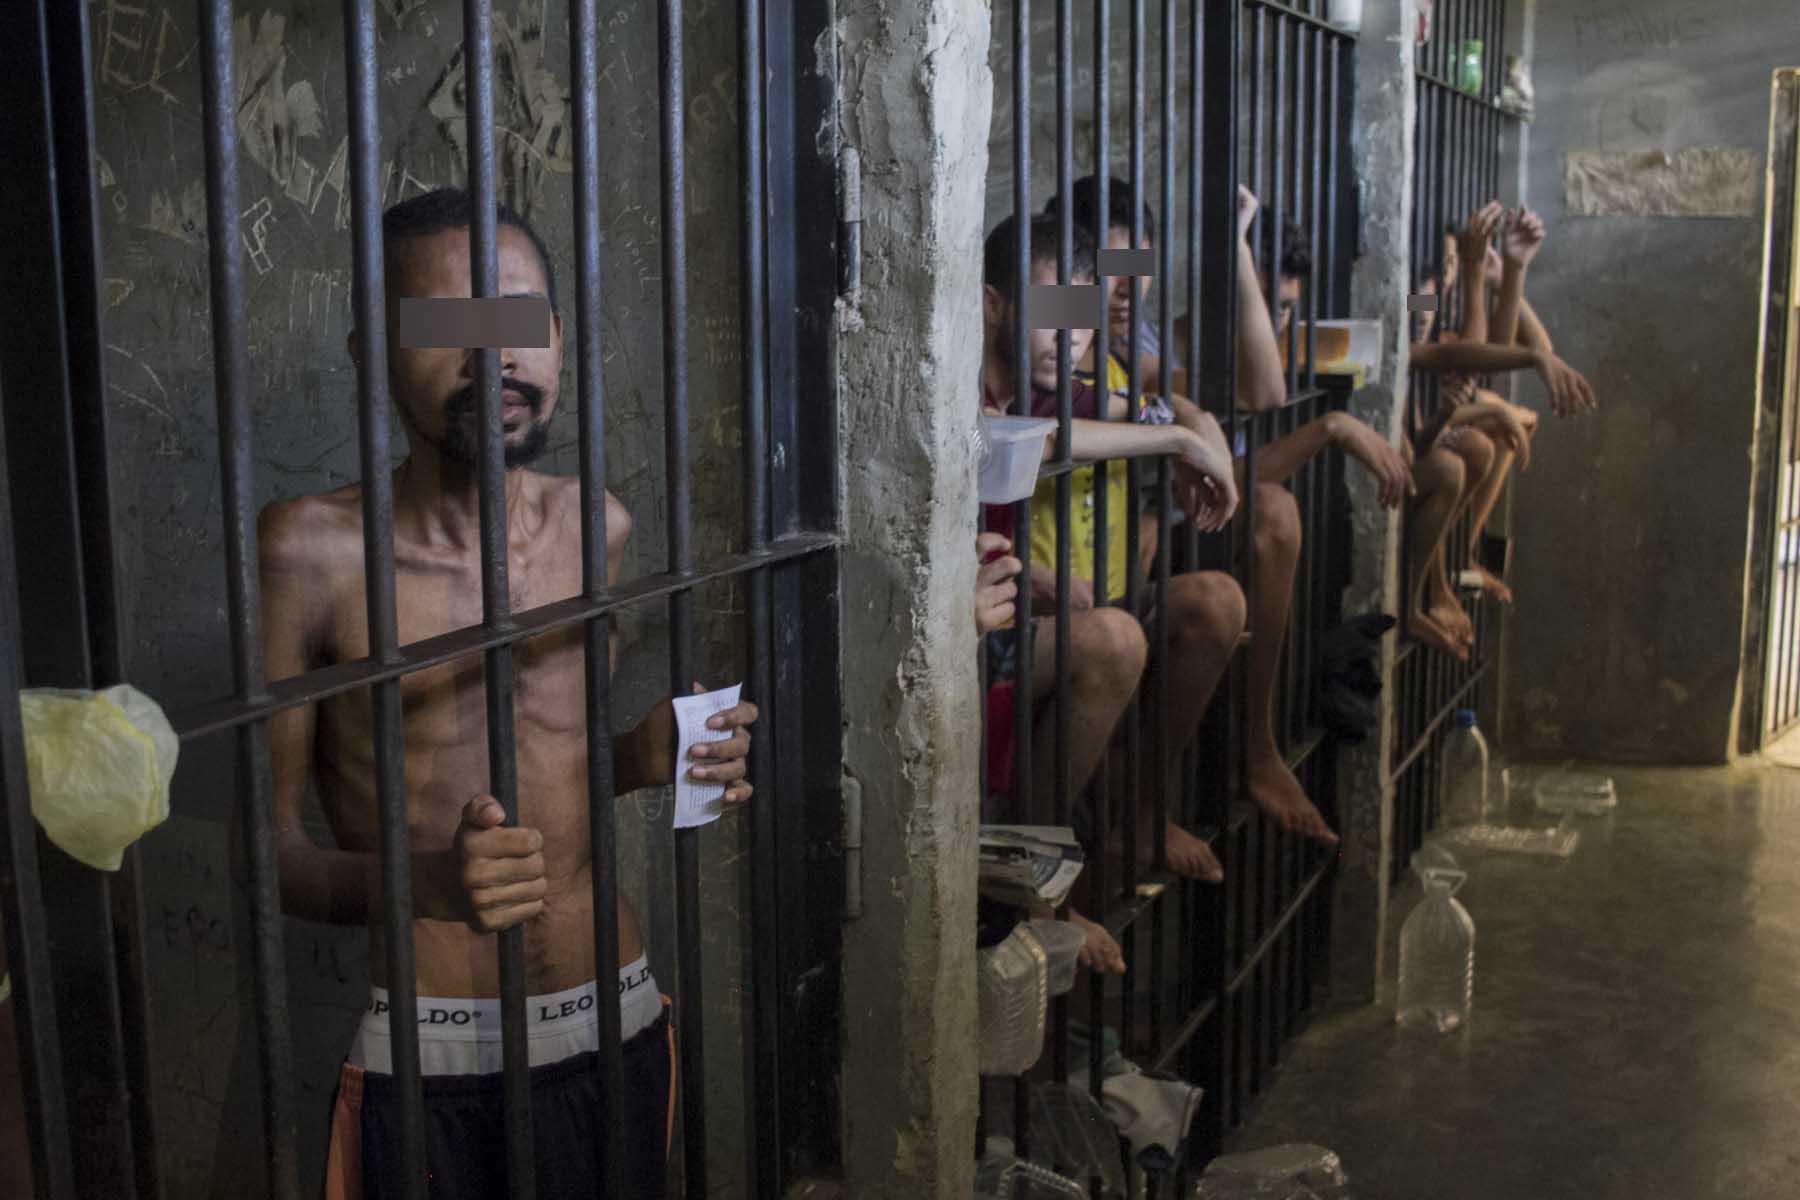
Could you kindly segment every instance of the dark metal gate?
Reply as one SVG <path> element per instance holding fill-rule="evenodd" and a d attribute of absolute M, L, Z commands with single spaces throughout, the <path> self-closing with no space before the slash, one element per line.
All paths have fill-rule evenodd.
<path fill-rule="evenodd" d="M 1011 139 L 991 169 L 1012 171 L 1012 218 L 1023 231 L 1045 199 L 1055 199 L 1060 220 L 1059 283 L 1071 282 L 1076 165 L 1076 68 L 1091 62 L 1093 148 L 1085 160 L 1102 182 L 1093 210 L 1108 213 L 1108 165 L 1123 161 L 1136 247 L 1146 246 L 1145 204 L 1159 214 L 1153 316 L 1132 300 L 1128 412 L 1140 403 L 1138 328 L 1154 319 L 1165 355 L 1185 332 L 1194 401 L 1245 436 L 1245 479 L 1255 480 L 1257 447 L 1345 404 L 1350 384 L 1315 371 L 1314 320 L 1346 313 L 1354 228 L 1349 140 L 1355 37 L 1325 23 L 1323 0 L 1102 0 L 1054 4 L 1054 148 L 1033 145 L 1033 5 L 1021 0 L 995 12 L 995 37 L 1011 66 L 996 75 L 996 104 L 1011 102 Z M 1079 983 L 1094 1021 L 1117 1029 L 1125 1055 L 1148 1069 L 1174 1070 L 1206 1090 L 1187 1158 L 1168 1174 L 1146 1174 L 1147 1195 L 1186 1195 L 1192 1175 L 1246 1117 L 1312 1007 L 1314 986 L 1324 979 L 1334 854 L 1281 829 L 1247 800 L 1243 654 L 1215 694 L 1192 745 L 1171 746 L 1167 626 L 1150 638 L 1148 679 L 1119 723 L 1124 779 L 1102 759 L 1086 789 L 1098 828 L 1122 827 L 1119 870 L 1089 848 L 1100 921 L 1125 949 L 1126 973 L 1115 989 L 1098 972 Z M 1336 624 L 1347 574 L 1348 510 L 1340 456 L 1313 459 L 1291 481 L 1304 538 L 1277 687 L 1276 733 L 1282 754 L 1329 822 L 1336 824 L 1336 746 L 1318 721 L 1320 637 Z M 1022 622 L 1014 690 L 1014 791 L 988 800 L 984 820 L 1068 825 L 1077 797 L 1067 762 L 1071 553 L 1071 377 L 1069 334 L 1061 334 L 1056 455 L 1039 476 L 1056 481 L 1057 561 L 1055 725 L 1059 768 L 1051 795 L 1033 792 L 1030 758 L 1030 621 Z M 1258 415 L 1242 410 L 1236 394 L 1237 188 L 1240 178 L 1257 189 L 1269 235 L 1259 264 L 1271 282 L 1280 278 L 1283 220 L 1293 220 L 1315 248 L 1294 321 L 1289 329 L 1286 404 Z M 1093 578 L 1107 578 L 1106 473 L 1124 471 L 1132 503 L 1149 498 L 1160 549 L 1147 579 L 1139 568 L 1139 522 L 1126 520 L 1127 608 L 1136 610 L 1145 592 L 1165 614 L 1172 574 L 1206 568 L 1232 570 L 1246 592 L 1253 591 L 1255 542 L 1239 535 L 1256 520 L 1251 485 L 1232 531 L 1207 536 L 1175 520 L 1168 459 L 1132 459 L 1096 465 Z M 1088 1063 L 1071 1063 L 1069 996 L 1053 1000 L 1047 1052 L 1032 1075 L 984 1081 L 982 1142 L 1005 1125 L 1021 1157 L 1032 1151 L 1030 1090 L 1086 1067 L 1094 1097 L 1100 1096 L 1102 1038 L 1090 1037 Z M 1226 872 L 1223 886 L 1187 881 L 1159 867 L 1141 871 L 1132 809 L 1145 771 L 1155 771 L 1155 863 L 1161 864 L 1165 821 L 1171 817 L 1213 847 Z M 1127 147 L 1113 146 L 1111 113 L 1119 75 L 1128 87 Z M 1054 192 L 1034 194 L 1032 163 L 1041 150 L 1055 156 Z M 1019 237 L 1013 293 L 1024 303 L 1032 256 L 1028 233 Z M 1031 412 L 1030 379 L 1020 372 L 1018 411 Z M 1279 325 L 1279 288 L 1270 286 L 1266 302 Z M 1018 505 L 1017 528 L 1028 529 L 1030 502 Z M 1031 322 L 1020 315 L 1018 360 Z M 1015 545 L 1030 570 L 1029 537 Z"/>
<path fill-rule="evenodd" d="M 1750 621 L 1742 740 L 1747 750 L 1765 746 L 1800 725 L 1800 96 L 1800 71 L 1788 70 L 1777 74 L 1771 140 L 1763 321 L 1759 381 L 1759 419 L 1765 427 L 1757 460 L 1759 480 L 1753 524 L 1752 582 L 1764 608 Z"/>
<path fill-rule="evenodd" d="M 828 336 L 835 287 L 833 165 L 813 144 L 831 84 L 806 72 L 829 6 L 743 0 L 736 6 L 743 520 L 734 548 L 708 557 L 695 552 L 690 456 L 684 30 L 683 0 L 660 1 L 662 376 L 668 537 L 665 570 L 612 587 L 606 581 L 600 164 L 608 134 L 598 102 L 600 5 L 569 3 L 577 287 L 572 325 L 578 389 L 583 581 L 579 596 L 525 612 L 509 609 L 498 351 L 479 350 L 482 624 L 423 642 L 401 645 L 396 628 L 383 308 L 377 11 L 375 0 L 345 0 L 342 9 L 357 324 L 368 334 L 357 382 L 370 657 L 271 683 L 263 674 L 253 497 L 252 382 L 246 367 L 246 276 L 231 2 L 199 0 L 213 364 L 228 600 L 232 694 L 170 715 L 185 742 L 228 732 L 237 745 L 237 795 L 253 912 L 255 1005 L 267 1176 L 240 1194 L 299 1195 L 289 998 L 269 796 L 266 723 L 275 714 L 358 688 L 373 693 L 388 975 L 409 1195 L 426 1194 L 414 1001 L 399 681 L 411 673 L 479 653 L 484 661 L 491 790 L 514 821 L 513 647 L 559 628 L 584 630 L 597 978 L 616 975 L 614 798 L 607 643 L 613 617 L 631 606 L 664 605 L 670 629 L 669 688 L 681 695 L 694 677 L 694 592 L 709 585 L 740 590 L 746 694 L 760 704 L 744 884 L 751 919 L 742 980 L 701 980 L 698 832 L 674 835 L 677 978 L 681 1055 L 680 1157 L 686 1195 L 708 1195 L 706 1078 L 741 1073 L 746 1192 L 774 1198 L 791 1178 L 836 1164 L 836 1053 L 840 871 L 835 421 L 817 399 L 802 421 L 800 397 L 833 395 Z M 0 474 L 0 899 L 14 990 L 38 1196 L 161 1196 L 137 853 L 113 878 L 79 866 L 38 836 L 28 806 L 17 697 L 20 686 L 103 686 L 120 680 L 120 594 L 108 486 L 90 8 L 80 0 L 29 0 L 7 10 L 15 60 L 0 86 L 0 123 L 11 160 L 0 193 L 19 225 L 0 252 L 10 279 L 0 340 L 6 401 Z M 494 15 L 491 0 L 462 4 L 474 295 L 497 288 Z M 500 935 L 509 1194 L 534 1196 L 520 930 Z M 745 1062 L 709 1060 L 701 1035 L 706 987 L 743 994 Z M 618 1045 L 619 999 L 601 986 L 600 1046 Z M 602 1084 L 619 1112 L 619 1057 L 605 1054 Z M 618 1167 L 619 1126 L 603 1130 L 603 1160 Z"/>
<path fill-rule="evenodd" d="M 1498 107 L 1506 0 L 1436 0 L 1429 40 L 1416 46 L 1416 122 L 1412 238 L 1415 293 L 1424 291 L 1441 255 L 1442 237 L 1483 203 L 1499 196 L 1502 127 L 1511 118 Z M 1492 604 L 1464 599 L 1476 628 L 1475 647 L 1465 663 L 1411 640 L 1404 644 L 1390 684 L 1396 715 L 1395 757 L 1388 774 L 1395 791 L 1391 882 L 1404 880 L 1412 855 L 1435 825 L 1441 749 L 1456 709 L 1476 707 L 1498 646 L 1498 622 Z M 1439 408 L 1439 379 L 1427 370 L 1413 369 L 1409 389 L 1409 429 L 1422 426 Z M 1455 582 L 1468 564 L 1469 520 L 1466 514 L 1443 543 L 1449 579 Z M 1456 86 L 1463 46 L 1472 39 L 1484 45 L 1479 90 L 1472 93 Z M 1439 296 L 1440 311 L 1433 336 L 1455 319 L 1461 288 Z"/>

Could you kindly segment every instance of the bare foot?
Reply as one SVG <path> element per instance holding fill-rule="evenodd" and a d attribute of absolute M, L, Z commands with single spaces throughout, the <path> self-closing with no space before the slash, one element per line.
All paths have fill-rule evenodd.
<path fill-rule="evenodd" d="M 1406 631 L 1409 636 L 1428 647 L 1464 661 L 1469 658 L 1469 650 L 1459 637 L 1454 636 L 1422 611 L 1417 611 L 1407 617 Z"/>
<path fill-rule="evenodd" d="M 1220 883 L 1224 876 L 1222 867 L 1208 843 L 1169 820 L 1165 828 L 1165 859 L 1167 867 L 1177 875 L 1210 883 Z"/>
<path fill-rule="evenodd" d="M 1336 845 L 1340 839 L 1330 828 L 1278 753 L 1270 751 L 1253 755 L 1248 781 L 1251 798 L 1265 813 L 1286 831 L 1329 845 Z"/>
<path fill-rule="evenodd" d="M 1479 574 L 1481 589 L 1491 598 L 1502 604 L 1510 604 L 1514 602 L 1514 593 L 1503 580 L 1489 572 L 1485 567 L 1472 563 L 1470 568 Z"/>
<path fill-rule="evenodd" d="M 1427 609 L 1428 615 L 1438 626 L 1459 639 L 1472 645 L 1475 637 L 1475 626 L 1461 600 L 1441 578 L 1433 586 Z"/>
<path fill-rule="evenodd" d="M 1082 929 L 1085 935 L 1084 943 L 1078 955 L 1078 962 L 1091 970 L 1107 973 L 1124 974 L 1125 962 L 1122 950 L 1116 941 L 1104 927 L 1086 918 L 1072 907 L 1067 910 L 1068 919 Z"/>
<path fill-rule="evenodd" d="M 1476 642 L 1476 636 L 1474 623 L 1459 603 L 1446 606 L 1432 606 L 1428 612 L 1430 619 L 1453 638 L 1466 651 L 1472 651 Z"/>

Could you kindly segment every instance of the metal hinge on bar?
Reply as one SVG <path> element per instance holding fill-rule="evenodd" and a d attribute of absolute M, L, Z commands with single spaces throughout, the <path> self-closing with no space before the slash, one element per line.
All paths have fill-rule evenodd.
<path fill-rule="evenodd" d="M 846 769 L 841 775 L 841 792 L 843 800 L 843 861 L 845 877 L 845 922 L 854 921 L 861 917 L 863 909 L 862 876 L 863 823 L 862 816 L 862 788 L 859 780 Z"/>
<path fill-rule="evenodd" d="M 854 147 L 844 146 L 841 151 L 839 162 L 838 197 L 839 208 L 838 221 L 838 295 L 853 307 L 860 300 L 860 231 L 862 216 L 860 154 Z"/>

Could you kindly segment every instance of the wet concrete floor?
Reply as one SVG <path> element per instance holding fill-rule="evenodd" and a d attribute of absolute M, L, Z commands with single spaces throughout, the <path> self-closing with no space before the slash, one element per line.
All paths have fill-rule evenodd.
<path fill-rule="evenodd" d="M 1800 770 L 1758 764 L 1722 770 L 1612 770 L 1620 800 L 1612 815 L 1579 819 L 1583 842 L 1567 861 L 1494 853 L 1464 859 L 1471 876 L 1460 895 L 1477 928 L 1473 1022 L 1445 1037 L 1399 1030 L 1391 1020 L 1395 953 L 1387 961 L 1387 993 L 1375 1008 L 1326 1010 L 1291 1048 L 1272 1088 L 1227 1149 L 1247 1149 L 1290 1141 L 1318 1142 L 1339 1152 L 1358 1200 L 1773 1200 L 1800 1198 Z M 1395 935 L 1419 893 L 1411 883 L 1396 895 Z"/>

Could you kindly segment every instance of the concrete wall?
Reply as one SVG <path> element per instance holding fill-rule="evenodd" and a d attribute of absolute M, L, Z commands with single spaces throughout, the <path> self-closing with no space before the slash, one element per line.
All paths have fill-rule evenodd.
<path fill-rule="evenodd" d="M 105 341 L 128 677 L 173 710 L 229 690 L 215 421 L 211 383 L 196 14 L 192 5 L 97 0 L 93 20 L 107 305 Z M 337 486 L 357 476 L 354 373 L 348 355 L 350 257 L 341 6 L 321 0 L 274 0 L 237 6 L 241 160 L 258 502 Z M 260 1190 L 260 1125 L 245 896 L 230 883 L 231 738 L 185 746 L 169 823 L 144 842 L 164 1177 L 170 1197 L 247 1196 Z M 664 540 L 661 401 L 655 6 L 609 8 L 601 34 L 607 365 L 610 484 L 636 518 L 626 578 L 662 569 Z M 687 120 L 691 237 L 692 445 L 696 480 L 737 478 L 736 9 L 717 0 L 688 0 Z M 499 0 L 495 40 L 505 199 L 537 222 L 559 263 L 561 291 L 572 318 L 567 4 Z M 461 180 L 460 6 L 452 0 L 380 0 L 382 135 L 388 201 Z M 367 986 L 363 932 L 289 921 L 287 939 L 299 1081 L 297 1112 L 308 1190 L 322 1161 L 327 1103 Z M 737 1195 L 742 1138 L 739 875 L 743 823 L 724 821 L 702 834 L 710 1056 L 714 1195 Z M 666 991 L 676 981 L 667 867 L 646 868 L 646 816 L 664 812 L 662 795 L 648 793 L 621 807 L 626 886 L 649 916 L 653 966 Z M 616 721 L 629 722 L 669 689 L 664 609 L 655 605 L 621 623 L 625 645 L 614 698 Z M 708 679 L 739 678 L 740 599 L 722 587 L 701 592 L 698 665 Z M 703 558 L 737 542 L 742 519 L 735 489 L 695 488 L 695 552 Z M 568 356 L 548 470 L 575 470 L 573 356 Z"/>
<path fill-rule="evenodd" d="M 1654 762 L 1717 762 L 1728 754 L 1739 673 L 1762 242 L 1759 169 L 1754 212 L 1723 218 L 1570 215 L 1562 181 L 1569 153 L 1729 148 L 1764 157 L 1772 70 L 1800 59 L 1800 11 L 1784 0 L 1743 0 L 1720 6 L 1685 0 L 1541 0 L 1536 4 L 1534 73 L 1538 114 L 1528 140 L 1529 200 L 1547 220 L 1550 237 L 1527 288 L 1565 357 L 1593 380 L 1604 407 L 1599 415 L 1547 425 L 1513 503 L 1515 585 L 1520 597 L 1506 644 L 1506 742 L 1516 755 Z M 1541 388 L 1526 382 L 1517 395 L 1541 404 Z"/>
<path fill-rule="evenodd" d="M 849 0 L 839 5 L 840 134 L 860 151 L 863 175 L 862 302 L 843 312 L 839 350 L 845 483 L 844 638 L 845 771 L 862 784 L 864 912 L 845 937 L 844 1080 L 846 1195 L 873 1200 L 962 1199 L 971 1194 L 976 1100 L 975 910 L 979 704 L 973 617 L 977 384 L 980 361 L 980 243 L 990 97 L 988 7 L 965 0 Z"/>

